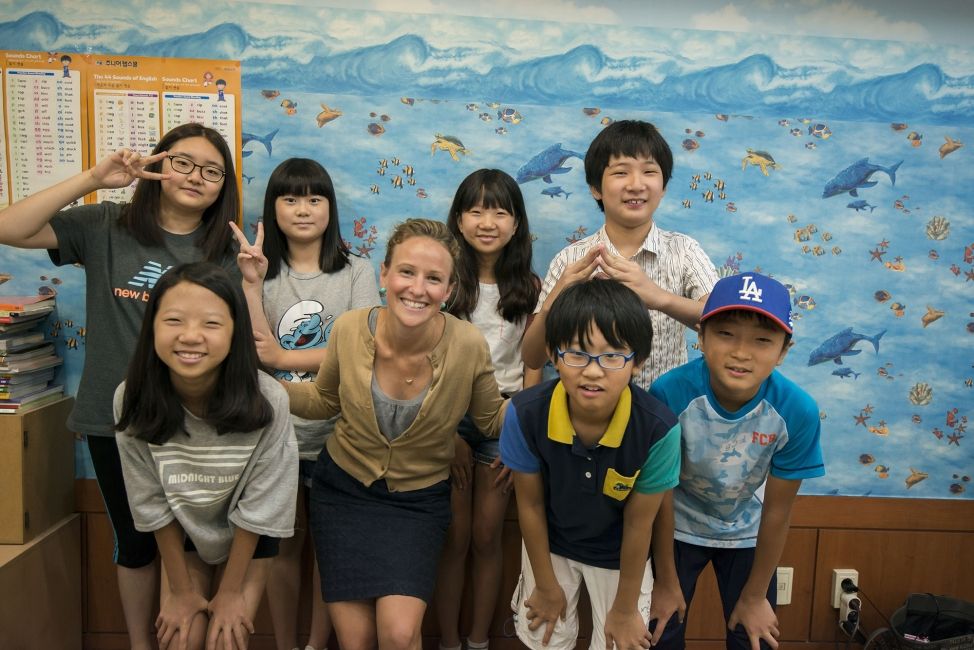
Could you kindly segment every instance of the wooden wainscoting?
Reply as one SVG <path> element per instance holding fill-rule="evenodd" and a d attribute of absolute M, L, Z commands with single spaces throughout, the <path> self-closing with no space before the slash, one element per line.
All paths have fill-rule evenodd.
<path fill-rule="evenodd" d="M 830 607 L 832 569 L 849 568 L 858 570 L 864 594 L 876 607 L 863 603 L 863 625 L 868 629 L 880 628 L 911 592 L 932 592 L 974 601 L 974 501 L 831 497 L 799 497 L 793 513 L 792 524 L 780 566 L 795 567 L 791 605 L 778 607 L 783 649 L 829 650 L 837 636 L 837 610 Z M 77 480 L 77 509 L 82 515 L 84 590 L 84 647 L 89 650 L 121 650 L 127 643 L 112 558 L 113 537 L 95 481 Z M 509 603 L 519 572 L 520 534 L 513 502 L 509 508 L 503 534 L 505 564 L 503 581 L 491 629 L 491 647 L 495 650 L 512 650 L 523 646 L 513 637 Z M 702 578 L 688 616 L 688 646 L 694 650 L 723 649 L 724 627 L 713 572 L 708 570 Z M 257 633 L 250 646 L 256 650 L 272 650 L 274 646 L 269 616 L 263 605 L 256 621 Z M 430 611 L 424 624 L 424 647 L 435 650 L 438 632 L 434 613 Z M 307 631 L 310 591 L 306 589 L 302 598 L 301 628 Z M 591 628 L 589 616 L 583 616 L 579 648 L 586 648 Z M 469 590 L 464 596 L 461 618 L 462 631 L 469 625 Z"/>

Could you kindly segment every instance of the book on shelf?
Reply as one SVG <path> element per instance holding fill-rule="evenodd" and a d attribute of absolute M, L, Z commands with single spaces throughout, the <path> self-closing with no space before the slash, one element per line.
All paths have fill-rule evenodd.
<path fill-rule="evenodd" d="M 59 400 L 63 397 L 63 386 L 55 385 L 22 398 L 9 400 L 0 400 L 0 414 L 15 414 L 19 412 L 45 404 Z"/>
<path fill-rule="evenodd" d="M 51 356 L 41 357 L 19 361 L 0 364 L 0 374 L 13 374 L 54 367 L 60 365 L 64 361 L 59 357 L 52 355 Z"/>
<path fill-rule="evenodd" d="M 43 308 L 43 309 L 28 313 L 0 310 L 0 324 L 9 324 L 27 321 L 41 320 L 54 310 L 53 300 L 50 305 Z"/>
<path fill-rule="evenodd" d="M 37 392 L 44 390 L 48 387 L 49 380 L 45 379 L 32 383 L 26 384 L 0 385 L 0 404 L 4 400 L 11 400 L 25 398 Z"/>
<path fill-rule="evenodd" d="M 19 319 L 14 322 L 3 322 L 0 318 L 0 336 L 7 336 L 28 331 L 36 331 L 36 328 L 43 323 L 46 318 L 47 314 L 43 314 Z"/>
<path fill-rule="evenodd" d="M 51 293 L 48 294 L 42 294 L 23 296 L 4 296 L 0 295 L 0 311 L 21 312 L 27 312 L 38 311 L 49 308 L 53 309 L 55 294 Z"/>
<path fill-rule="evenodd" d="M 0 351 L 0 365 L 7 365 L 26 360 L 53 355 L 55 354 L 53 343 L 42 341 L 40 343 L 15 352 Z"/>
<path fill-rule="evenodd" d="M 0 352 L 15 352 L 30 348 L 44 342 L 44 333 L 37 331 L 30 331 L 26 332 L 17 332 L 12 334 L 0 333 Z"/>
<path fill-rule="evenodd" d="M 54 380 L 56 372 L 56 367 L 50 367 L 11 374 L 12 373 L 0 373 L 0 390 L 4 387 L 22 385 Z"/>

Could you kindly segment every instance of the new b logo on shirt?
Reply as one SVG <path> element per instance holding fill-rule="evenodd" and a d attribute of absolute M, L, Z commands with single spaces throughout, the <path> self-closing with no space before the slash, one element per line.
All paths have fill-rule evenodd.
<path fill-rule="evenodd" d="M 762 303 L 762 295 L 763 291 L 758 287 L 752 276 L 742 276 L 742 288 L 738 292 L 741 299 L 751 301 L 758 303 Z"/>

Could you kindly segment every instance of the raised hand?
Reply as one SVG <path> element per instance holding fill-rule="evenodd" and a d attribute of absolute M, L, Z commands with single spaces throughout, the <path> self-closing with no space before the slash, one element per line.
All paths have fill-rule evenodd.
<path fill-rule="evenodd" d="M 572 263 L 567 265 L 546 299 L 545 304 L 549 307 L 558 295 L 567 287 L 577 282 L 589 279 L 598 268 L 598 262 L 602 250 L 602 246 L 595 246 L 586 252 L 584 256 Z"/>
<path fill-rule="evenodd" d="M 168 156 L 168 152 L 160 152 L 154 155 L 142 156 L 139 152 L 123 148 L 116 151 L 99 161 L 90 171 L 91 176 L 100 188 L 119 188 L 128 186 L 137 179 L 162 180 L 172 177 L 169 173 L 152 172 L 144 169 L 149 165 L 159 161 Z"/>
<path fill-rule="evenodd" d="M 262 223 L 258 221 L 255 240 L 252 245 L 240 228 L 233 221 L 229 225 L 240 246 L 240 251 L 237 257 L 237 262 L 245 283 L 255 285 L 262 283 L 267 271 L 268 262 L 262 251 L 264 232 Z"/>
<path fill-rule="evenodd" d="M 602 273 L 605 277 L 619 281 L 634 291 L 648 308 L 658 309 L 670 294 L 656 284 L 637 263 L 604 250 L 599 257 L 598 262 Z"/>

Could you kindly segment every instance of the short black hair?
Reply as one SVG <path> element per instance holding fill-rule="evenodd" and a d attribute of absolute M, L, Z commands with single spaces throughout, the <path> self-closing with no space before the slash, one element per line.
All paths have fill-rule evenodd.
<path fill-rule="evenodd" d="M 586 153 L 584 162 L 586 181 L 589 186 L 601 191 L 603 174 L 613 156 L 620 157 L 650 157 L 661 167 L 664 190 L 672 176 L 673 155 L 669 145 L 655 126 L 648 122 L 636 120 L 619 120 L 605 127 L 593 140 Z M 599 206 L 604 212 L 604 206 L 602 200 L 596 200 Z"/>
<path fill-rule="evenodd" d="M 729 309 L 714 314 L 701 322 L 700 326 L 702 333 L 709 325 L 727 322 L 754 321 L 760 326 L 772 331 L 782 331 L 785 335 L 783 346 L 786 348 L 792 339 L 793 335 L 782 328 L 780 324 L 764 314 L 746 309 Z"/>
<path fill-rule="evenodd" d="M 635 367 L 644 362 L 650 355 L 653 333 L 651 320 L 645 306 L 633 290 L 615 280 L 596 278 L 572 284 L 558 295 L 545 319 L 545 344 L 552 355 L 557 348 L 564 348 L 576 341 L 584 347 L 588 346 L 590 328 L 595 325 L 610 345 L 619 349 L 627 348 L 635 353 L 633 361 Z"/>

